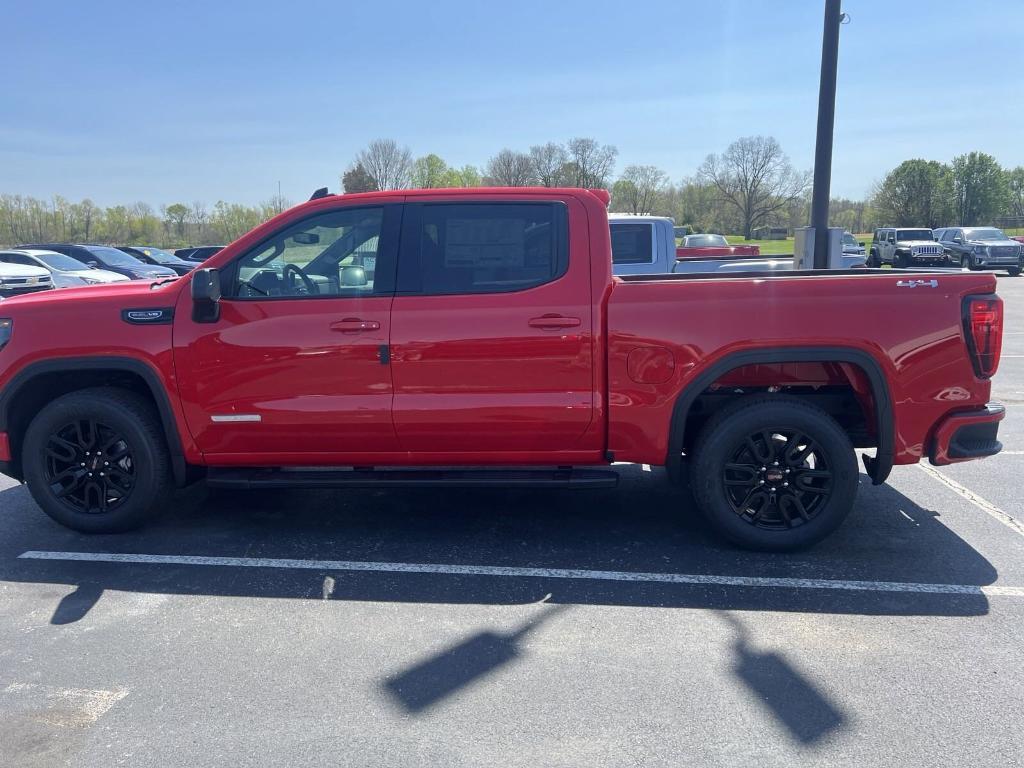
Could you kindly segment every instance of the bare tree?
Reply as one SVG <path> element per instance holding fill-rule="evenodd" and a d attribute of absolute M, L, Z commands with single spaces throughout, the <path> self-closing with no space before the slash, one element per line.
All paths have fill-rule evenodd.
<path fill-rule="evenodd" d="M 698 170 L 698 177 L 714 185 L 723 201 L 736 210 L 742 220 L 744 235 L 749 240 L 755 227 L 768 221 L 770 217 L 787 209 L 790 204 L 808 189 L 811 177 L 809 172 L 796 172 L 774 137 L 754 136 L 735 140 L 722 155 L 709 155 Z"/>
<path fill-rule="evenodd" d="M 555 187 L 563 183 L 562 172 L 568 161 L 568 156 L 564 147 L 553 142 L 542 145 L 531 146 L 529 153 L 534 175 L 538 183 L 545 187 Z"/>
<path fill-rule="evenodd" d="M 613 145 L 599 145 L 594 139 L 577 137 L 569 140 L 567 146 L 568 162 L 564 169 L 568 176 L 567 181 L 572 186 L 583 188 L 600 188 L 607 187 L 613 171 L 618 151 Z"/>
<path fill-rule="evenodd" d="M 381 190 L 402 189 L 408 187 L 413 163 L 410 150 L 406 147 L 400 147 L 394 139 L 378 139 L 371 142 L 368 147 L 358 153 L 356 161 L 374 181 L 376 189 Z"/>
<path fill-rule="evenodd" d="M 530 156 L 526 154 L 508 149 L 503 149 L 488 161 L 486 169 L 487 176 L 498 186 L 521 187 L 530 186 L 536 183 L 533 167 Z"/>
<path fill-rule="evenodd" d="M 197 243 L 202 243 L 204 230 L 208 221 L 209 215 L 205 203 L 198 201 L 193 201 L 189 207 L 188 221 L 194 227 L 193 238 Z"/>
<path fill-rule="evenodd" d="M 630 165 L 623 171 L 622 175 L 613 188 L 613 196 L 616 207 L 623 207 L 633 214 L 650 214 L 658 195 L 665 189 L 668 178 L 666 174 L 656 167 L 651 165 Z"/>

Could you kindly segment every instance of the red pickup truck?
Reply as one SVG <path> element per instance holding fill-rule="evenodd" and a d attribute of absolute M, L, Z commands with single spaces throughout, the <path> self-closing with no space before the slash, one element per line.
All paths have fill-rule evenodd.
<path fill-rule="evenodd" d="M 987 402 L 1000 353 L 1003 313 L 993 274 L 878 271 L 639 275 L 613 279 L 606 192 L 575 189 L 447 189 L 326 196 L 295 207 L 253 230 L 182 278 L 71 289 L 0 301 L 0 471 L 26 483 L 42 510 L 69 528 L 109 533 L 139 525 L 156 513 L 173 488 L 197 480 L 231 488 L 488 485 L 607 487 L 617 479 L 607 465 L 619 461 L 665 466 L 673 480 L 688 472 L 696 500 L 709 521 L 730 540 L 753 549 L 788 550 L 810 545 L 837 528 L 853 505 L 859 479 L 854 447 L 875 448 L 864 469 L 876 484 L 884 481 L 893 465 L 929 460 L 939 465 L 995 454 L 1002 407 Z"/>
<path fill-rule="evenodd" d="M 685 236 L 681 244 L 676 249 L 676 259 L 697 259 L 718 258 L 727 259 L 739 257 L 756 257 L 760 255 L 760 247 L 756 245 L 730 245 L 724 236 L 716 234 L 696 234 Z"/>

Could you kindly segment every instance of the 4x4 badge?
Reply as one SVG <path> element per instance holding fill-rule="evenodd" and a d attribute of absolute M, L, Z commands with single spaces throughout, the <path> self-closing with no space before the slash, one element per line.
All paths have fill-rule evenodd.
<path fill-rule="evenodd" d="M 907 287 L 911 288 L 920 287 L 928 287 L 937 288 L 939 284 L 936 279 L 926 280 L 917 279 L 919 280 L 899 280 L 896 284 L 897 287 Z"/>

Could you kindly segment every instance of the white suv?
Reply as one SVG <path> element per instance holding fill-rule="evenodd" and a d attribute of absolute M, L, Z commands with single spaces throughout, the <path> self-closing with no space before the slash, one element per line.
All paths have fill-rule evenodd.
<path fill-rule="evenodd" d="M 106 270 L 90 267 L 66 255 L 53 251 L 38 249 L 12 249 L 0 251 L 0 269 L 7 269 L 16 265 L 41 269 L 48 273 L 55 288 L 62 288 L 118 282 L 128 282 L 128 277 Z"/>
<path fill-rule="evenodd" d="M 39 266 L 31 266 L 0 261 L 0 297 L 4 297 L 38 292 L 52 289 L 54 285 L 50 272 Z"/>

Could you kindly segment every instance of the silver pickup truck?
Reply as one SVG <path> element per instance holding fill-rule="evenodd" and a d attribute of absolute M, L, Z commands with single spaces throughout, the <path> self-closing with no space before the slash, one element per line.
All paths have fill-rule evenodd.
<path fill-rule="evenodd" d="M 609 214 L 609 221 L 611 236 L 614 275 L 661 274 L 677 272 L 707 273 L 793 270 L 794 265 L 793 256 L 764 257 L 692 258 L 677 261 L 673 219 L 667 217 L 641 216 L 626 214 Z M 843 253 L 843 268 L 863 267 L 866 260 L 865 254 Z"/>

